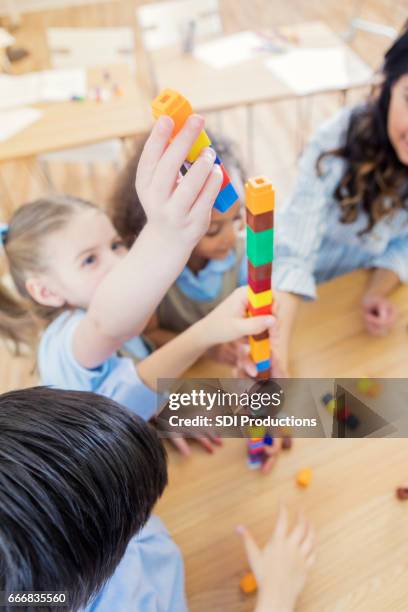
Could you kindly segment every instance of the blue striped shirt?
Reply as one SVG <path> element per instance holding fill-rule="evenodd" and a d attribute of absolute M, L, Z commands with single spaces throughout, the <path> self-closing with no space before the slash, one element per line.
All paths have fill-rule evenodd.
<path fill-rule="evenodd" d="M 322 177 L 316 173 L 316 161 L 321 153 L 343 145 L 353 108 L 343 109 L 319 128 L 301 158 L 297 182 L 288 203 L 281 209 L 277 208 L 275 224 L 276 229 L 273 285 L 275 289 L 299 294 L 307 298 L 316 298 L 316 284 L 359 268 L 384 268 L 394 271 L 403 283 L 408 281 L 408 212 L 404 209 L 395 211 L 375 224 L 372 230 L 361 237 L 357 234 L 368 226 L 368 214 L 361 209 L 355 223 L 345 224 L 340 222 L 340 207 L 334 196 L 334 192 L 344 173 L 346 162 L 341 157 L 329 156 L 322 161 Z"/>

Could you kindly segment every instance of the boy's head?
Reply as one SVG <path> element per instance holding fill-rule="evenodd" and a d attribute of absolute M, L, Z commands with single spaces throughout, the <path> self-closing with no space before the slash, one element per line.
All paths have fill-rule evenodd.
<path fill-rule="evenodd" d="M 75 610 L 86 604 L 112 574 L 124 553 L 129 541 L 146 522 L 154 505 L 167 484 L 166 458 L 164 449 L 155 431 L 147 424 L 110 400 L 91 393 L 53 390 L 41 386 L 0 395 L 0 591 L 67 591 L 71 610 Z"/>

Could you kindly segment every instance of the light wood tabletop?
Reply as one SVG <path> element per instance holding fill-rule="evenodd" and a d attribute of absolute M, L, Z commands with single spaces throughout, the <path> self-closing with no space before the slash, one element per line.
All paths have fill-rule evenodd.
<path fill-rule="evenodd" d="M 238 584 L 248 567 L 241 543 L 234 531 L 236 525 L 245 523 L 263 545 L 272 529 L 279 501 L 286 502 L 292 516 L 301 508 L 316 526 L 318 537 L 318 558 L 298 607 L 299 612 L 402 612 L 406 610 L 408 566 L 407 544 L 408 532 L 408 505 L 395 499 L 395 488 L 408 479 L 408 447 L 406 439 L 296 439 L 291 451 L 283 452 L 271 473 L 267 476 L 248 470 L 246 463 L 246 446 L 243 440 L 226 439 L 223 446 L 210 457 L 197 447 L 190 458 L 184 460 L 170 448 L 169 456 L 170 483 L 157 509 L 183 553 L 186 566 L 187 593 L 191 612 L 240 612 L 253 610 L 255 598 L 241 595 Z M 292 370 L 299 376 L 373 376 L 394 377 L 407 375 L 407 356 L 408 287 L 399 289 L 393 298 L 400 311 L 400 318 L 393 332 L 385 338 L 373 338 L 366 335 L 361 324 L 359 301 L 367 276 L 363 271 L 333 280 L 319 288 L 319 301 L 302 305 L 293 346 Z M 187 374 L 192 377 L 227 377 L 231 369 L 202 359 Z M 312 467 L 313 479 L 309 489 L 299 489 L 295 483 L 296 472 L 303 467 Z"/>
<path fill-rule="evenodd" d="M 242 106 L 289 99 L 297 97 L 297 94 L 277 78 L 273 74 L 265 65 L 266 60 L 275 55 L 261 52 L 256 57 L 225 68 L 217 69 L 197 59 L 192 55 L 182 54 L 179 47 L 165 48 L 150 53 L 158 90 L 168 86 L 182 92 L 191 102 L 196 111 L 207 112 Z M 366 71 L 365 63 L 323 22 L 308 22 L 279 29 L 280 34 L 292 37 L 296 42 L 295 48 L 337 47 L 344 50 L 346 59 L 345 64 L 350 81 L 350 89 L 367 85 L 367 79 L 362 77 Z"/>
<path fill-rule="evenodd" d="M 117 84 L 122 91 L 122 95 L 113 97 L 101 103 L 93 100 L 58 102 L 34 105 L 43 112 L 43 117 L 22 131 L 0 144 L 0 163 L 24 158 L 35 157 L 44 153 L 82 146 L 113 138 L 136 136 L 146 133 L 150 128 L 152 121 L 149 106 L 149 100 L 142 88 L 131 74 L 126 65 L 117 65 L 104 68 L 94 68 L 87 70 L 88 91 L 95 87 L 108 87 Z M 107 72 L 110 76 L 109 84 L 105 81 L 103 75 Z"/>

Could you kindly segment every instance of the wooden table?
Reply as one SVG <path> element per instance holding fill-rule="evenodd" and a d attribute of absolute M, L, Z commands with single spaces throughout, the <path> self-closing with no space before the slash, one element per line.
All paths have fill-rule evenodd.
<path fill-rule="evenodd" d="M 207 112 L 242 106 L 298 98 L 297 94 L 275 77 L 271 71 L 266 68 L 265 62 L 272 54 L 260 53 L 253 59 L 222 69 L 215 69 L 191 55 L 183 55 L 178 47 L 162 49 L 151 53 L 152 66 L 158 90 L 168 87 L 181 91 L 191 102 L 196 111 Z M 346 89 L 367 85 L 367 81 L 361 79 L 361 71 L 366 67 L 363 61 L 331 30 L 323 22 L 309 22 L 280 29 L 297 37 L 299 48 L 322 47 L 340 47 L 345 50 L 351 85 Z"/>
<path fill-rule="evenodd" d="M 240 612 L 254 610 L 254 598 L 241 596 L 238 586 L 239 580 L 248 568 L 239 538 L 234 531 L 236 525 L 243 523 L 250 527 L 260 543 L 264 543 L 271 532 L 280 499 L 289 505 L 291 514 L 302 508 L 315 525 L 318 533 L 318 558 L 298 607 L 299 612 L 402 612 L 406 610 L 408 563 L 407 547 L 408 529 L 408 505 L 395 499 L 395 487 L 408 479 L 408 441 L 397 439 L 298 439 L 290 452 L 282 453 L 274 470 L 266 476 L 247 470 L 246 449 L 243 441 L 226 439 L 223 448 L 210 457 L 197 448 L 189 459 L 183 459 L 170 449 L 170 484 L 156 511 L 164 520 L 182 551 L 185 559 L 188 596 L 191 612 Z M 401 288 L 393 297 L 401 312 L 399 321 L 390 337 L 372 338 L 363 333 L 358 300 L 366 281 L 366 273 L 358 272 L 337 279 L 321 287 L 319 301 L 302 305 L 293 348 L 295 353 L 292 364 L 297 376 L 407 376 L 407 356 L 408 287 Z M 187 373 L 193 377 L 228 377 L 229 369 L 203 359 Z M 313 482 L 307 490 L 300 490 L 295 483 L 296 470 L 308 466 L 313 469 Z"/>
<path fill-rule="evenodd" d="M 152 123 L 148 99 L 136 80 L 131 75 L 126 65 L 116 65 L 106 69 L 96 68 L 88 70 L 88 89 L 98 86 L 107 87 L 111 84 L 117 83 L 123 91 L 123 96 L 114 96 L 106 102 L 97 102 L 93 100 L 86 100 L 79 102 L 70 101 L 34 105 L 43 112 L 43 116 L 36 122 L 6 141 L 0 143 L 0 162 L 33 158 L 45 153 L 62 150 L 66 148 L 77 147 L 109 139 L 141 135 L 148 131 Z M 103 73 L 108 71 L 111 76 L 111 82 L 104 84 Z"/>

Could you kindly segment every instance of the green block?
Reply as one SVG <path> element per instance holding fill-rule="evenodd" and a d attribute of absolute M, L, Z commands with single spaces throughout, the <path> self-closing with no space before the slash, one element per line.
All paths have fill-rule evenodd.
<path fill-rule="evenodd" d="M 273 261 L 274 228 L 259 232 L 254 232 L 247 224 L 247 257 L 254 266 L 260 266 Z"/>

